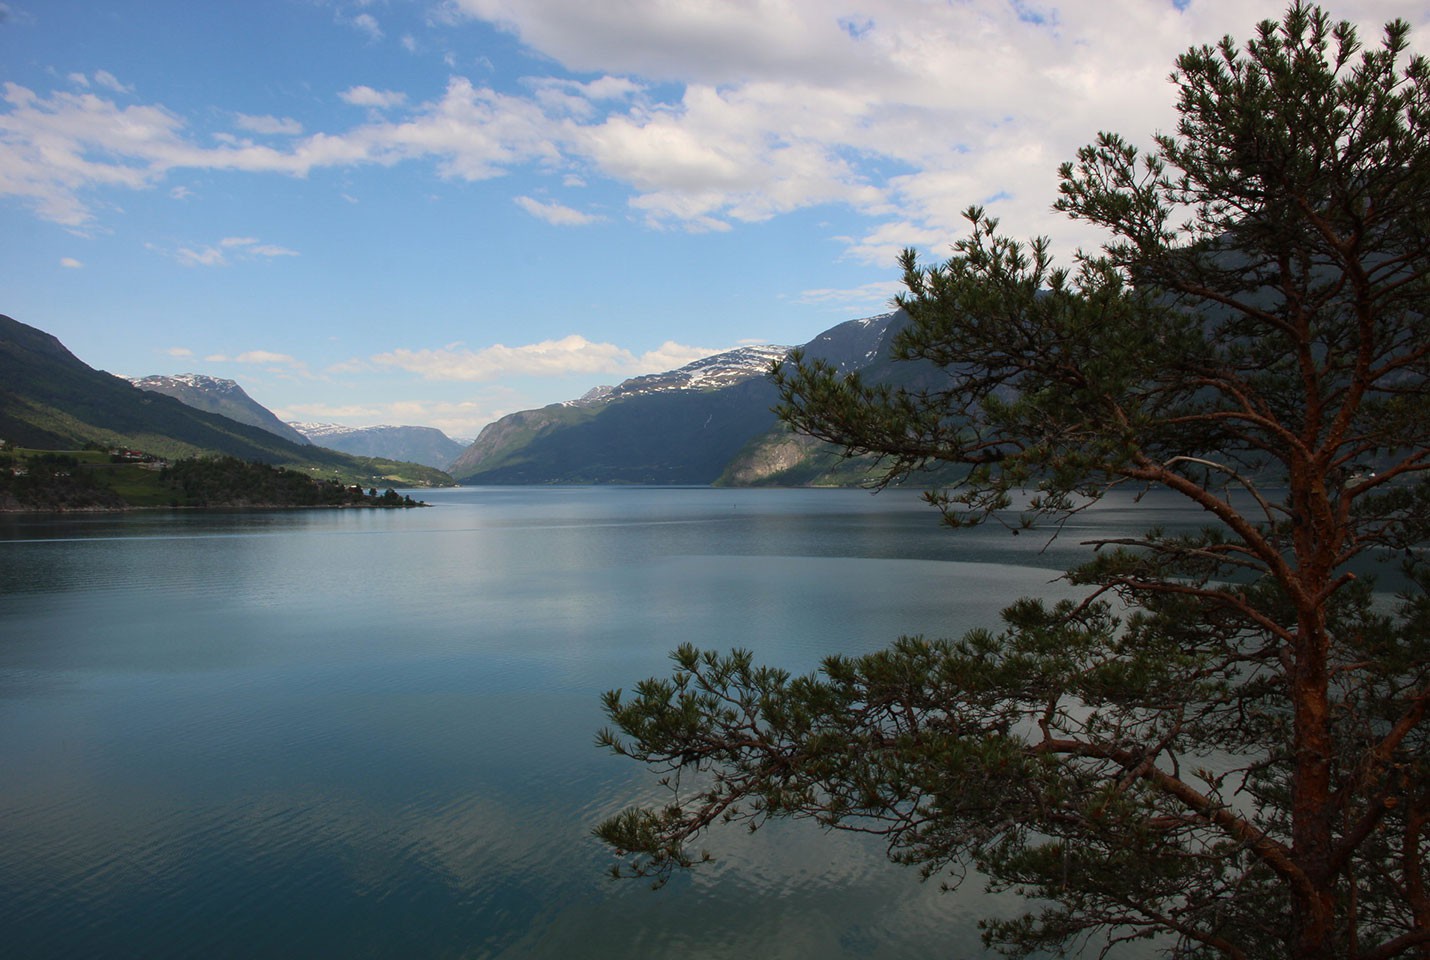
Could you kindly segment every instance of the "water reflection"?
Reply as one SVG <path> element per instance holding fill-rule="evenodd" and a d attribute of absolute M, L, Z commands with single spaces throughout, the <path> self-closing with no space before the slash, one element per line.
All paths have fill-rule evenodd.
<path fill-rule="evenodd" d="M 993 529 L 952 537 L 916 497 L 892 492 L 579 489 L 437 491 L 432 510 L 0 518 L 0 920 L 8 956 L 256 956 L 609 957 L 882 957 L 976 954 L 976 917 L 1010 905 L 990 903 L 973 883 L 951 896 L 886 863 L 877 845 L 795 824 L 713 838 L 718 863 L 653 895 L 640 884 L 605 881 L 608 856 L 589 835 L 591 825 L 651 789 L 641 772 L 592 749 L 600 691 L 667 670 L 666 653 L 679 642 L 754 648 L 764 661 L 808 671 L 826 654 L 873 649 L 904 633 L 950 634 L 986 622 L 1017 592 L 1050 592 L 1063 547 Z M 1145 511 L 1110 515 L 1106 530 L 1147 517 Z"/>

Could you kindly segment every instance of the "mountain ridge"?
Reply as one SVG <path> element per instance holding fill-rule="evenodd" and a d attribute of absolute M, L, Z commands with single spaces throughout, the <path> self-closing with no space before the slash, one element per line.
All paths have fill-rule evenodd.
<path fill-rule="evenodd" d="M 382 425 L 363 427 L 351 427 L 339 424 L 290 421 L 286 425 L 312 443 L 360 456 L 374 456 L 419 463 L 445 471 L 467 448 L 435 427 L 404 425 Z"/>
<path fill-rule="evenodd" d="M 335 477 L 366 485 L 443 485 L 452 482 L 446 474 L 420 465 L 362 458 L 284 439 L 263 429 L 193 407 L 165 394 L 140 389 L 127 379 L 93 368 L 76 358 L 55 336 L 0 314 L 0 439 L 28 448 L 56 450 L 81 448 L 88 444 L 136 448 L 168 459 L 221 455 L 303 470 L 314 476 Z"/>
<path fill-rule="evenodd" d="M 449 469 L 458 482 L 478 484 L 523 483 L 656 483 L 689 484 L 770 482 L 771 475 L 801 476 L 801 483 L 832 476 L 844 459 L 825 445 L 795 444 L 774 460 L 757 457 L 735 469 L 744 453 L 764 437 L 790 437 L 771 411 L 780 398 L 768 377 L 770 363 L 789 355 L 791 347 L 762 345 L 741 347 L 697 360 L 673 371 L 631 378 L 613 387 L 596 387 L 580 398 L 511 414 L 487 426 Z M 802 346 L 809 359 L 823 359 L 844 370 L 862 369 L 886 354 L 889 332 L 903 321 L 901 311 L 842 322 Z M 818 458 L 820 469 L 797 471 L 789 451 L 800 464 Z"/>
<path fill-rule="evenodd" d="M 138 388 L 171 396 L 192 407 L 225 416 L 237 421 L 261 428 L 300 445 L 307 445 L 310 441 L 256 401 L 235 380 L 194 373 L 169 375 L 160 374 L 128 379 Z"/>

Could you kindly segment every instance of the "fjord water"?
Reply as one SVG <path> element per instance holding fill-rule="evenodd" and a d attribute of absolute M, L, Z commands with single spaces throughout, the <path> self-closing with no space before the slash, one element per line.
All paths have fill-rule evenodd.
<path fill-rule="evenodd" d="M 1052 582 L 1088 533 L 1134 533 L 1178 518 L 1169 508 L 1116 500 L 1084 514 L 1055 541 L 993 527 L 950 533 L 914 494 L 902 491 L 597 488 L 472 488 L 426 493 L 432 509 L 0 517 L 0 949 L 8 957 L 882 957 L 979 955 L 976 917 L 1012 906 L 986 897 L 975 879 L 950 894 L 885 861 L 879 845 L 799 824 L 714 834 L 715 862 L 658 890 L 604 876 L 612 857 L 589 835 L 594 822 L 632 803 L 660 796 L 648 773 L 593 748 L 601 691 L 668 671 L 667 653 L 680 643 L 753 649 L 762 661 L 808 672 L 828 653 L 874 650 L 901 634 L 950 635 L 994 622 L 999 608 L 1018 594 L 1060 595 L 1067 588 Z"/>

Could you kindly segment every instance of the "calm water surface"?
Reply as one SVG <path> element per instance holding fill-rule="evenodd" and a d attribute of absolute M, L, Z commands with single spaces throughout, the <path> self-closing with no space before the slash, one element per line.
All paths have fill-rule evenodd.
<path fill-rule="evenodd" d="M 595 821 L 654 793 L 649 775 L 592 747 L 601 691 L 664 672 L 676 644 L 754 648 L 761 660 L 805 672 L 828 653 L 873 650 L 901 634 L 947 635 L 987 623 L 1017 594 L 1060 592 L 1053 580 L 1088 532 L 1135 532 L 1179 516 L 1153 505 L 1116 501 L 1082 517 L 1056 541 L 989 528 L 951 534 L 915 495 L 898 492 L 612 488 L 470 488 L 425 494 L 433 509 L 0 517 L 0 951 L 7 957 L 681 957 L 694 958 L 979 956 L 976 917 L 1012 906 L 987 899 L 974 881 L 949 894 L 884 861 L 878 847 L 797 824 L 712 836 L 717 862 L 654 893 L 641 883 L 607 880 L 610 857 L 589 835 Z"/>

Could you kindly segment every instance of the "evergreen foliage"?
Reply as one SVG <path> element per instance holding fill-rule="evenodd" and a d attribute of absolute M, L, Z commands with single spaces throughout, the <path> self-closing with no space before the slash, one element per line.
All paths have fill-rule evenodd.
<path fill-rule="evenodd" d="M 34 451 L 8 450 L 0 452 L 0 511 L 36 511 L 113 510 L 131 507 L 250 507 L 263 508 L 364 506 L 369 507 L 410 507 L 426 505 L 390 488 L 382 493 L 332 479 L 312 477 L 301 471 L 231 457 L 191 458 L 167 463 L 138 451 L 123 451 L 116 455 L 103 451 Z"/>
<path fill-rule="evenodd" d="M 782 417 L 800 431 L 882 459 L 886 482 L 941 463 L 967 471 L 960 485 L 928 495 L 950 523 L 1057 524 L 1115 487 L 1170 490 L 1204 511 L 1202 532 L 1100 541 L 1068 578 L 1088 588 L 1081 603 L 1017 600 L 997 627 L 952 640 L 901 639 L 879 654 L 828 658 L 818 674 L 800 677 L 755 665 L 750 653 L 675 652 L 675 673 L 608 694 L 601 744 L 665 773 L 673 795 L 665 807 L 628 810 L 597 829 L 627 860 L 622 872 L 661 878 L 702 858 L 688 847 L 716 822 L 792 817 L 885 837 L 891 858 L 935 875 L 977 867 L 995 889 L 1017 889 L 1040 902 L 1022 917 L 985 923 L 987 942 L 1015 956 L 1150 938 L 1175 957 L 1430 957 L 1426 854 L 1430 844 L 1430 573 L 1424 559 L 1430 520 L 1430 135 L 1430 64 L 1409 52 L 1406 24 L 1390 23 L 1379 46 L 1363 50 L 1352 28 L 1299 1 L 1242 49 L 1229 39 L 1177 59 L 1180 123 L 1147 154 L 1106 133 L 1062 168 L 1058 209 L 1107 231 L 1103 249 L 1056 268 L 1046 241 L 1014 242 L 977 208 L 950 261 L 929 268 L 904 255 L 908 326 L 896 351 L 947 373 L 929 390 L 870 383 L 798 357 L 777 367 Z"/>
<path fill-rule="evenodd" d="M 26 510 L 49 511 L 103 509 L 117 509 L 126 506 L 123 498 L 105 485 L 93 471 L 85 469 L 76 456 L 50 452 L 29 456 L 18 456 L 9 452 L 0 453 L 0 510 Z"/>
<path fill-rule="evenodd" d="M 360 486 L 309 477 L 301 472 L 228 457 L 182 459 L 166 466 L 160 476 L 160 483 L 172 493 L 172 506 L 255 506 L 259 507 L 350 506 L 409 507 L 421 505 L 389 488 L 380 496 L 375 489 L 365 493 Z"/>

